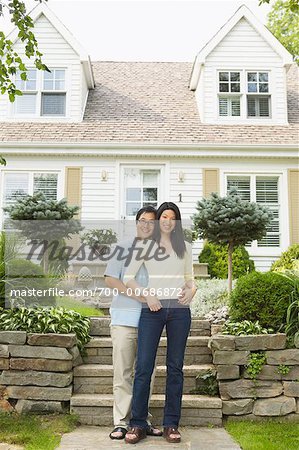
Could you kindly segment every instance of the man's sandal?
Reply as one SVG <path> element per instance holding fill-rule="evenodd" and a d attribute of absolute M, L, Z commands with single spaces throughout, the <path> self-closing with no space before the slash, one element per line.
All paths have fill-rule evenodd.
<path fill-rule="evenodd" d="M 164 427 L 163 436 L 166 440 L 167 442 L 172 443 L 178 443 L 181 441 L 181 437 L 180 433 L 176 427 Z"/>
<path fill-rule="evenodd" d="M 146 432 L 147 436 L 155 436 L 159 437 L 163 435 L 163 432 L 161 431 L 157 428 L 152 425 L 150 425 L 146 428 Z"/>
<path fill-rule="evenodd" d="M 113 429 L 113 430 L 109 435 L 110 439 L 120 440 L 124 439 L 127 433 L 127 429 L 126 429 L 122 427 L 117 427 Z M 122 433 L 122 435 L 120 436 L 112 436 L 113 433 L 117 433 L 116 432 Z"/>
<path fill-rule="evenodd" d="M 136 427 L 131 427 L 126 434 L 125 438 L 125 442 L 127 443 L 134 444 L 138 443 L 139 441 L 147 437 L 146 428 Z M 130 436 L 132 436 L 131 440 L 127 438 Z"/>

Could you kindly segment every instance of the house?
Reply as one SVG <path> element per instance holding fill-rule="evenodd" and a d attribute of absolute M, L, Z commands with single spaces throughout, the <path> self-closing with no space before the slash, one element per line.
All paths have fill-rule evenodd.
<path fill-rule="evenodd" d="M 68 198 L 69 203 L 81 205 L 81 220 L 116 220 L 133 217 L 137 209 L 147 203 L 156 205 L 166 200 L 177 202 L 185 219 L 195 212 L 196 201 L 214 191 L 224 195 L 231 186 L 235 186 L 243 197 L 269 206 L 275 215 L 265 238 L 250 245 L 248 250 L 258 270 L 268 270 L 272 262 L 291 244 L 299 242 L 298 91 L 298 69 L 288 52 L 246 6 L 241 6 L 197 55 L 194 64 L 177 62 L 91 62 L 89 56 L 68 30 L 45 4 L 41 2 L 31 13 L 35 23 L 35 33 L 46 63 L 53 72 L 43 73 L 31 68 L 27 82 L 16 81 L 25 94 L 12 105 L 4 94 L 0 100 L 0 152 L 7 160 L 7 167 L 0 167 L 0 207 L 12 203 L 17 193 L 44 192 L 48 198 Z M 18 52 L 23 53 L 16 31 L 11 37 Z M 194 247 L 194 261 L 203 245 L 200 240 Z M 1 225 L 4 218 L 0 211 Z"/>

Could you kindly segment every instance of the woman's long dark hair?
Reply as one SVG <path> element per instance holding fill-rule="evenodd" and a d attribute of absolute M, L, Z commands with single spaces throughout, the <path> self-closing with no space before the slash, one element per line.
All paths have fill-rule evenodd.
<path fill-rule="evenodd" d="M 153 237 L 157 242 L 160 246 L 161 236 L 160 224 L 159 221 L 161 216 L 165 210 L 171 210 L 175 213 L 175 217 L 176 221 L 175 226 L 171 233 L 170 238 L 173 249 L 176 254 L 180 259 L 184 258 L 186 250 L 186 243 L 185 245 L 183 230 L 181 220 L 181 215 L 180 211 L 178 207 L 175 203 L 171 202 L 163 202 L 159 207 L 157 211 L 156 218 L 156 224 L 154 232 Z"/>

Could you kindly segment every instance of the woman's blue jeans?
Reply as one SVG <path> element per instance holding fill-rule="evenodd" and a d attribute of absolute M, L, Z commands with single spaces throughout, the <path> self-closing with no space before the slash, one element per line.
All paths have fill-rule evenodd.
<path fill-rule="evenodd" d="M 164 326 L 166 326 L 167 340 L 167 350 L 166 363 L 167 369 L 166 392 L 163 423 L 163 427 L 178 427 L 181 414 L 181 406 L 183 390 L 183 366 L 186 344 L 191 324 L 191 315 L 189 306 L 180 305 L 177 300 L 168 300 L 161 300 L 163 308 L 156 312 L 152 312 L 146 304 L 142 309 L 138 330 L 138 345 L 136 366 L 133 393 L 131 426 L 147 427 L 148 406 L 149 398 L 151 377 L 154 369 L 157 350 Z"/>

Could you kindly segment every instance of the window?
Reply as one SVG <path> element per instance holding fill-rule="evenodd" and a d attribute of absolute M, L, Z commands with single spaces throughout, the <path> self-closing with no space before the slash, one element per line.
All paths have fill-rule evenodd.
<path fill-rule="evenodd" d="M 43 71 L 39 71 L 36 69 L 30 69 L 27 73 L 27 80 L 21 79 L 21 74 L 19 71 L 16 75 L 16 85 L 18 89 L 22 90 L 23 94 L 22 96 L 17 96 L 14 111 L 17 116 L 24 116 L 33 117 L 48 116 L 52 117 L 61 116 L 66 116 L 66 70 L 64 69 L 52 68 L 51 72 Z"/>
<path fill-rule="evenodd" d="M 143 170 L 132 168 L 125 168 L 124 176 L 125 190 L 125 216 L 135 216 L 137 212 L 141 207 L 151 205 L 157 208 L 158 200 L 158 194 L 159 172 L 158 170 Z"/>
<path fill-rule="evenodd" d="M 44 72 L 43 87 L 41 109 L 41 116 L 65 116 L 66 97 L 65 86 L 65 70 L 59 69 L 54 69 L 50 72 Z"/>
<path fill-rule="evenodd" d="M 267 232 L 265 237 L 254 244 L 258 247 L 280 247 L 280 219 L 279 188 L 279 178 L 276 176 L 267 176 L 252 175 L 248 176 L 227 176 L 227 192 L 233 187 L 236 188 L 242 199 L 258 203 L 267 206 L 273 213 L 273 218 L 267 229 Z"/>
<path fill-rule="evenodd" d="M 219 96 L 218 101 L 219 111 L 219 115 L 223 117 L 226 116 L 240 116 L 240 95 L 233 95 L 240 93 L 240 72 L 234 72 L 226 71 L 228 72 L 220 71 L 219 74 L 219 83 L 218 90 Z M 228 93 L 224 97 L 223 93 Z"/>
<path fill-rule="evenodd" d="M 9 206 L 15 203 L 19 199 L 29 194 L 40 192 L 44 193 L 47 200 L 57 200 L 58 180 L 58 173 L 41 173 L 37 172 L 33 173 L 15 172 L 4 173 L 4 183 L 3 206 Z M 4 215 L 4 223 L 8 216 L 6 212 Z"/>
<path fill-rule="evenodd" d="M 270 117 L 270 95 L 264 95 L 269 93 L 269 77 L 267 72 L 247 72 L 247 117 Z"/>
<path fill-rule="evenodd" d="M 228 118 L 237 117 L 245 120 L 249 118 L 262 118 L 266 119 L 271 117 L 271 97 L 269 79 L 269 72 L 264 71 L 226 70 L 220 70 L 217 75 L 218 113 L 219 118 L 230 117 Z"/>
<path fill-rule="evenodd" d="M 22 115 L 35 115 L 36 113 L 37 86 L 37 69 L 30 69 L 27 73 L 27 80 L 22 80 L 20 73 L 17 73 L 16 78 L 16 88 L 23 92 L 23 96 L 16 96 L 16 101 L 15 110 L 17 114 Z"/>

